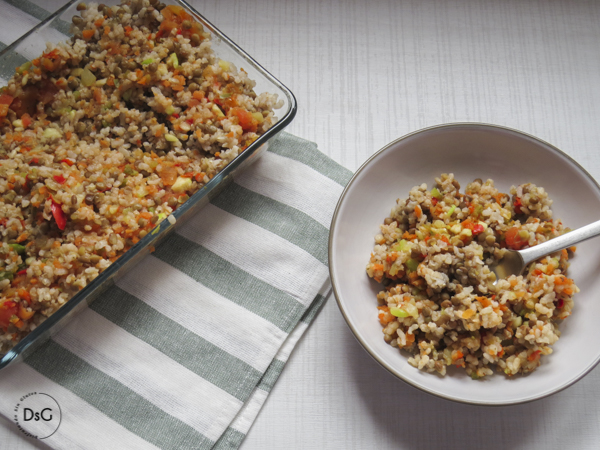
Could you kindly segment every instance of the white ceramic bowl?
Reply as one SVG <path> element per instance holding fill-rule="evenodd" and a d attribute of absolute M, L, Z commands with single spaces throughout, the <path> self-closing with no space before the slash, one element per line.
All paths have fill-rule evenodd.
<path fill-rule="evenodd" d="M 498 126 L 468 123 L 443 125 L 421 130 L 394 141 L 375 154 L 356 172 L 341 196 L 332 221 L 329 245 L 330 274 L 338 305 L 353 333 L 366 350 L 383 366 L 393 374 L 412 385 L 429 393 L 448 399 L 472 404 L 503 405 L 527 402 L 550 395 L 573 384 L 591 370 L 600 360 L 598 325 L 600 317 L 600 239 L 596 238 L 579 245 L 568 274 L 582 290 L 574 296 L 575 305 L 573 314 L 559 326 L 563 336 L 553 347 L 555 353 L 542 358 L 541 366 L 530 375 L 508 378 L 500 373 L 475 382 L 461 369 L 450 367 L 445 377 L 420 371 L 408 364 L 408 355 L 384 342 L 381 327 L 377 319 L 376 296 L 382 287 L 366 275 L 365 269 L 379 226 L 388 215 L 397 198 L 406 198 L 412 186 L 426 182 L 431 189 L 435 177 L 443 173 L 453 173 L 463 187 L 475 178 L 492 179 L 502 192 L 508 192 L 511 185 L 532 182 L 545 188 L 553 200 L 554 218 L 562 218 L 564 225 L 574 229 L 600 219 L 600 187 L 586 171 L 567 155 L 551 145 L 527 134 Z"/>

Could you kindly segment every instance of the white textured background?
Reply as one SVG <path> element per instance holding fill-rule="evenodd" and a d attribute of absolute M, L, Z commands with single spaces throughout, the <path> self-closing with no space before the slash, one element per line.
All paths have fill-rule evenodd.
<path fill-rule="evenodd" d="M 300 111 L 288 131 L 318 143 L 321 150 L 343 165 L 355 171 L 366 158 L 393 139 L 420 128 L 445 122 L 472 121 L 500 124 L 534 134 L 572 155 L 594 176 L 600 180 L 600 2 L 568 0 L 508 1 L 425 0 L 317 1 L 238 0 L 190 1 L 197 9 L 292 90 L 297 98 Z M 241 449 L 430 449 L 600 449 L 600 368 L 574 386 L 547 399 L 521 406 L 489 408 L 466 406 L 431 397 L 400 382 L 377 365 L 356 342 L 338 310 L 331 298 L 295 351 Z M 0 448 L 33 448 L 7 425 L 0 434 Z M 34 0 L 48 9 L 58 1 Z"/>

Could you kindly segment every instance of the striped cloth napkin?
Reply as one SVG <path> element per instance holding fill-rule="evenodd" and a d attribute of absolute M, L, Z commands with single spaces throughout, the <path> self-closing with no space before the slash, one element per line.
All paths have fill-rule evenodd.
<path fill-rule="evenodd" d="M 326 157 L 314 144 L 282 132 L 262 157 L 212 202 L 164 242 L 125 277 L 24 362 L 0 371 L 0 413 L 12 422 L 15 407 L 26 394 L 35 392 L 49 394 L 60 405 L 62 420 L 55 434 L 42 441 L 54 448 L 117 449 L 187 449 L 206 448 L 235 449 L 241 444 L 293 349 L 329 294 L 327 259 L 328 229 L 335 204 L 351 173 Z M 61 7 L 59 0 L 0 0 L 0 50 L 49 15 L 47 10 Z"/>
<path fill-rule="evenodd" d="M 351 173 L 320 153 L 314 144 L 283 132 L 263 156 L 215 199 L 162 244 L 99 299 L 25 361 L 0 371 L 0 412 L 12 421 L 18 399 L 29 392 L 43 392 L 53 397 L 60 406 L 63 417 L 57 432 L 43 441 L 54 448 L 199 449 L 203 448 L 232 449 L 239 447 L 294 348 L 330 292 L 327 264 L 328 228 L 335 205 Z"/>

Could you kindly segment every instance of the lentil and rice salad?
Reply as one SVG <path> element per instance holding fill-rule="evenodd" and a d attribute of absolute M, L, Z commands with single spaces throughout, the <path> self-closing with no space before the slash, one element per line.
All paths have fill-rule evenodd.
<path fill-rule="evenodd" d="M 273 111 L 282 105 L 276 95 L 253 92 L 254 83 L 244 70 L 218 58 L 211 49 L 210 34 L 180 6 L 166 6 L 156 0 L 128 0 L 115 6 L 80 3 L 77 8 L 80 14 L 73 17 L 73 39 L 58 45 L 48 44 L 43 55 L 19 67 L 7 86 L 0 90 L 0 261 L 0 355 L 5 353 L 156 226 L 277 121 Z"/>
<path fill-rule="evenodd" d="M 539 365 L 541 356 L 552 353 L 552 345 L 560 338 L 558 323 L 569 316 L 573 308 L 573 294 L 580 291 L 566 275 L 569 257 L 575 251 L 575 247 L 557 252 L 531 264 L 522 275 L 498 280 L 489 267 L 501 259 L 506 248 L 519 249 L 534 246 L 567 232 L 560 220 L 552 218 L 551 201 L 543 188 L 530 183 L 511 187 L 510 195 L 497 191 L 492 180 L 477 179 L 466 186 L 465 193 L 459 193 L 460 185 L 452 174 L 442 174 L 431 191 L 426 184 L 414 187 L 406 200 L 399 200 L 381 226 L 381 232 L 375 236 L 376 244 L 366 268 L 368 275 L 386 286 L 377 296 L 380 321 L 385 341 L 412 354 L 408 362 L 419 369 L 444 375 L 448 365 L 464 368 L 474 380 L 493 374 L 493 368 L 510 376 L 534 371 Z"/>

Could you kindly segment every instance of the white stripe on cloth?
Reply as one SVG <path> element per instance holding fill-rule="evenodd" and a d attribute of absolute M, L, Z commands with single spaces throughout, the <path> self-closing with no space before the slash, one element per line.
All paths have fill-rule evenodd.
<path fill-rule="evenodd" d="M 250 398 L 246 402 L 230 426 L 232 428 L 244 434 L 247 434 L 251 426 L 256 418 L 266 399 L 269 394 L 268 392 L 258 388 L 256 388 L 252 393 Z"/>
<path fill-rule="evenodd" d="M 307 329 L 310 324 L 300 321 L 292 332 L 285 341 L 277 353 L 275 359 L 279 360 L 285 363 L 288 359 L 299 339 Z"/>
<path fill-rule="evenodd" d="M 231 412 L 242 408 L 242 402 L 171 359 L 145 342 L 130 334 L 91 309 L 87 309 L 55 336 L 54 340 L 92 366 L 113 378 L 165 412 L 180 420 L 213 441 L 217 440 L 231 419 Z"/>
<path fill-rule="evenodd" d="M 204 247 L 242 269 L 246 272 L 280 290 L 289 294 L 307 307 L 318 292 L 318 288 L 328 276 L 328 268 L 309 253 L 270 231 L 218 208 L 208 203 L 201 214 L 197 214 L 178 230 L 178 234 Z"/>
<path fill-rule="evenodd" d="M 252 393 L 250 397 L 229 426 L 234 429 L 244 434 L 247 434 L 252 425 L 265 402 L 269 392 L 256 388 Z M 299 340 L 309 327 L 307 323 L 300 321 L 285 341 L 275 356 L 276 360 L 286 363 L 289 357 Z M 326 285 L 321 291 L 328 291 L 329 283 L 326 283 Z"/>
<path fill-rule="evenodd" d="M 342 186 L 303 163 L 267 151 L 254 165 L 253 169 L 242 174 L 236 178 L 236 183 L 246 188 L 299 210 L 310 216 L 327 228 L 330 226 L 332 217 L 337 201 L 343 190 Z"/>
<path fill-rule="evenodd" d="M 271 363 L 272 357 L 288 335 L 273 324 L 204 286 L 185 274 L 153 256 L 149 256 L 140 262 L 136 267 L 117 282 L 118 286 L 125 291 L 143 301 L 156 310 L 191 331 L 263 373 Z"/>
<path fill-rule="evenodd" d="M 10 418 L 13 409 L 19 401 L 20 396 L 33 392 L 43 392 L 53 397 L 59 404 L 63 411 L 76 411 L 76 414 L 62 414 L 62 420 L 56 433 L 43 441 L 50 446 L 66 450 L 95 449 L 113 449 L 148 450 L 158 448 L 139 437 L 108 417 L 73 393 L 45 377 L 26 364 L 18 363 L 4 369 L 0 373 L 0 410 Z"/>
<path fill-rule="evenodd" d="M 24 33 L 40 23 L 40 21 L 17 8 L 6 3 L 2 3 L 2 9 L 1 13 L 2 25 L 0 28 L 0 41 L 8 44 L 21 37 Z M 39 57 L 43 51 L 45 51 L 47 42 L 58 42 L 66 40 L 66 36 L 54 29 L 48 27 L 27 41 L 34 44 L 19 49 L 22 56 L 28 59 L 33 59 Z"/>

